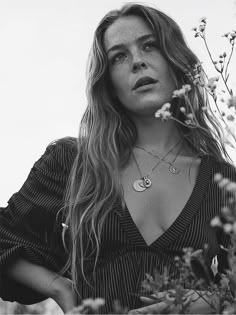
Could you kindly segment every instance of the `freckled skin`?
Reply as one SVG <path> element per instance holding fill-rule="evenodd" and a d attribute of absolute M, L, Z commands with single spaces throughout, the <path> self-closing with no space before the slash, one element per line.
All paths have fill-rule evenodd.
<path fill-rule="evenodd" d="M 134 16 L 129 16 L 120 18 L 107 29 L 104 35 L 104 43 L 105 49 L 108 54 L 110 79 L 113 85 L 114 92 L 122 104 L 135 115 L 154 115 L 155 111 L 160 108 L 163 104 L 171 101 L 173 92 L 176 88 L 174 80 L 171 75 L 166 59 L 162 56 L 157 43 L 153 35 L 152 31 L 142 18 Z M 136 90 L 131 89 L 139 78 L 147 76 L 157 80 L 155 84 L 148 85 Z M 114 51 L 109 51 L 112 46 L 121 44 L 124 46 Z M 150 38 L 140 41 L 138 39 L 145 35 L 150 35 Z M 151 40 L 153 43 L 149 44 Z"/>

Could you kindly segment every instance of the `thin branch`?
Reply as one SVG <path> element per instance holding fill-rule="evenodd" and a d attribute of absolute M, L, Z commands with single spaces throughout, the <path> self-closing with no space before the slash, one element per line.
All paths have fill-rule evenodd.
<path fill-rule="evenodd" d="M 227 83 L 228 77 L 227 76 L 228 68 L 230 61 L 231 60 L 234 48 L 234 44 L 235 43 L 231 44 L 231 52 L 229 57 L 228 60 L 225 71 L 225 75 L 226 81 Z"/>

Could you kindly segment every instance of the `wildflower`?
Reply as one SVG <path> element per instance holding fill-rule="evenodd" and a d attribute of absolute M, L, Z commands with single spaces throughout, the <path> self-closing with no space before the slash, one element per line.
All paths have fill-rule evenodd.
<path fill-rule="evenodd" d="M 171 104 L 170 103 L 166 103 L 160 108 L 162 109 L 157 110 L 155 114 L 156 119 L 157 118 L 161 118 L 162 121 L 165 121 L 171 118 L 172 114 L 170 111 Z"/>
<path fill-rule="evenodd" d="M 188 84 L 184 85 L 183 85 L 181 89 L 173 91 L 173 93 L 172 97 L 174 98 L 183 96 L 188 92 L 191 90 L 191 86 Z"/>
<path fill-rule="evenodd" d="M 225 188 L 229 183 L 230 182 L 229 179 L 225 178 L 223 178 L 218 184 L 219 187 L 221 188 Z"/>
<path fill-rule="evenodd" d="M 215 217 L 211 220 L 210 225 L 213 227 L 221 227 L 222 225 L 222 223 L 219 217 L 217 216 Z"/>
<path fill-rule="evenodd" d="M 211 268 L 215 277 L 216 273 L 217 275 L 218 269 L 218 260 L 216 255 L 212 260 Z"/>
<path fill-rule="evenodd" d="M 234 107 L 236 110 L 236 96 L 232 96 L 227 102 L 227 104 L 228 108 Z"/>
<path fill-rule="evenodd" d="M 230 32 L 231 39 L 235 39 L 236 37 L 236 31 L 231 31 L 233 32 Z"/>
<path fill-rule="evenodd" d="M 235 118 L 234 117 L 231 113 L 230 115 L 229 115 L 226 117 L 228 121 L 234 121 Z"/>
<path fill-rule="evenodd" d="M 188 125 L 192 124 L 192 120 L 188 119 L 186 121 L 185 119 L 185 124 Z"/>
<path fill-rule="evenodd" d="M 89 299 L 85 299 L 82 301 L 82 305 L 85 307 L 86 306 L 92 309 L 92 310 L 96 310 L 100 307 L 105 304 L 105 300 L 101 298 L 91 299 L 93 298 L 87 298 Z"/>
<path fill-rule="evenodd" d="M 231 182 L 226 186 L 226 190 L 229 191 L 236 193 L 236 183 L 235 182 Z"/>
<path fill-rule="evenodd" d="M 199 24 L 199 30 L 200 32 L 204 32 L 205 28 L 205 24 L 201 24 L 200 26 Z"/>
<path fill-rule="evenodd" d="M 207 87 L 212 91 L 210 92 L 214 92 L 214 91 L 216 88 L 217 87 L 215 81 L 216 83 L 219 79 L 219 76 L 216 76 L 211 78 L 208 80 Z"/>
<path fill-rule="evenodd" d="M 223 215 L 227 216 L 230 215 L 230 211 L 228 207 L 227 206 L 223 206 L 225 207 L 222 207 L 221 211 Z"/>
<path fill-rule="evenodd" d="M 233 223 L 233 227 L 232 230 L 233 228 L 233 233 L 236 234 L 236 222 Z"/>
<path fill-rule="evenodd" d="M 217 182 L 221 181 L 223 177 L 222 176 L 220 173 L 216 173 L 214 176 L 214 180 Z"/>
<path fill-rule="evenodd" d="M 187 112 L 186 111 L 185 107 L 180 107 L 180 111 L 183 113 Z"/>
<path fill-rule="evenodd" d="M 201 17 L 203 18 L 200 18 L 199 22 L 202 23 L 206 24 L 206 17 Z"/>
<path fill-rule="evenodd" d="M 190 113 L 188 115 L 187 113 L 187 117 L 189 120 L 193 120 L 193 115 L 194 114 Z"/>
<path fill-rule="evenodd" d="M 232 231 L 233 227 L 233 225 L 229 223 L 227 223 L 223 225 L 224 232 L 226 233 L 230 233 Z"/>
<path fill-rule="evenodd" d="M 228 32 L 224 34 L 223 33 L 222 37 L 226 37 L 227 38 L 230 33 L 231 32 Z"/>

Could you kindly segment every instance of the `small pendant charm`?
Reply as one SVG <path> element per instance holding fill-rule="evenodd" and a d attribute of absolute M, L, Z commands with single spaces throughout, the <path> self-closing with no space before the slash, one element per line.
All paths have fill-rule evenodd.
<path fill-rule="evenodd" d="M 178 174 L 179 173 L 179 169 L 172 164 L 169 166 L 169 171 L 173 174 Z"/>
<path fill-rule="evenodd" d="M 149 176 L 144 176 L 143 181 L 146 188 L 149 188 L 152 184 L 151 180 L 147 177 Z"/>
<path fill-rule="evenodd" d="M 146 187 L 144 185 L 144 181 L 141 179 L 136 180 L 133 184 L 133 187 L 135 191 L 140 192 L 144 191 L 145 189 L 146 191 Z"/>

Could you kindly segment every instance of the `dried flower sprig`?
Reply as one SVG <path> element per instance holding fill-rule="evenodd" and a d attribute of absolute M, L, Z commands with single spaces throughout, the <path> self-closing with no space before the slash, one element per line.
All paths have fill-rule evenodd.
<path fill-rule="evenodd" d="M 233 90 L 229 87 L 228 83 L 229 75 L 228 70 L 231 59 L 233 54 L 236 35 L 236 31 L 234 30 L 223 35 L 228 41 L 231 47 L 231 50 L 228 57 L 226 52 L 221 53 L 217 60 L 213 58 L 208 45 L 206 37 L 206 26 L 207 24 L 205 16 L 204 18 L 200 19 L 200 24 L 196 27 L 193 28 L 195 38 L 198 37 L 203 39 L 206 48 L 211 61 L 216 71 L 219 73 L 227 92 L 228 92 L 229 96 L 228 100 L 226 102 L 222 96 L 221 98 L 221 102 L 225 102 L 226 104 L 235 104 L 235 98 L 233 94 Z M 209 81 L 215 81 L 214 78 L 209 79 L 208 84 L 208 92 L 212 97 L 214 101 L 220 119 L 223 123 L 229 136 L 233 139 L 236 144 L 236 137 L 234 132 L 228 123 L 233 122 L 235 119 L 236 113 L 235 106 L 228 106 L 228 109 L 233 108 L 230 113 L 229 112 L 226 116 L 225 111 L 220 111 L 217 101 L 216 87 L 215 83 Z M 197 80 L 193 81 L 194 84 L 199 83 Z M 226 143 L 232 146 L 228 140 Z M 223 94 L 226 91 L 222 90 Z M 220 79 L 218 77 L 217 81 Z M 225 120 L 226 117 L 227 123 Z"/>
<path fill-rule="evenodd" d="M 143 289 L 146 294 L 145 296 L 153 299 L 153 303 L 156 303 L 155 298 L 159 303 L 161 301 L 158 297 L 162 296 L 161 302 L 165 302 L 167 306 L 165 312 L 180 314 L 189 314 L 197 302 L 201 299 L 207 304 L 214 314 L 221 314 L 227 305 L 233 306 L 233 297 L 231 293 L 228 278 L 223 276 L 219 286 L 208 280 L 208 272 L 202 256 L 202 250 L 193 251 L 190 247 L 183 250 L 183 257 L 175 257 L 177 267 L 179 271 L 179 276 L 177 279 L 168 274 L 167 269 L 165 269 L 162 275 L 155 271 L 153 276 L 146 274 L 146 278 L 142 284 Z M 158 308 L 153 308 L 155 314 L 158 314 Z"/>

